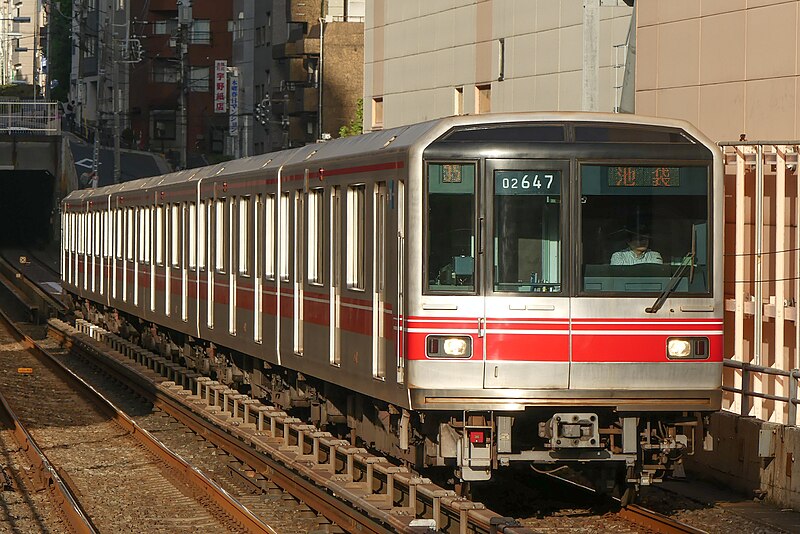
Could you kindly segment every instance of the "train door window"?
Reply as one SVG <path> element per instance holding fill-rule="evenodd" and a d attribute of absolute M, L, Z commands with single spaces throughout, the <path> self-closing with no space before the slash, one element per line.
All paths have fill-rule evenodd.
<path fill-rule="evenodd" d="M 261 214 L 263 213 L 263 198 L 260 194 L 256 196 L 254 205 L 252 223 L 253 221 L 253 269 L 254 303 L 253 307 L 254 313 L 254 326 L 253 328 L 254 340 L 257 344 L 262 342 L 262 292 L 261 286 L 262 282 L 262 249 L 261 238 L 263 230 Z"/>
<path fill-rule="evenodd" d="M 346 244 L 346 274 L 347 284 L 350 289 L 365 290 L 365 229 L 366 207 L 365 196 L 366 188 L 365 184 L 348 186 L 347 193 Z"/>
<path fill-rule="evenodd" d="M 324 190 L 320 188 L 311 190 L 308 197 L 308 281 L 313 284 L 323 284 L 324 254 L 324 221 L 323 198 Z"/>
<path fill-rule="evenodd" d="M 589 294 L 621 293 L 643 293 L 657 295 L 670 288 L 675 293 L 708 293 L 710 289 L 710 257 L 711 243 L 709 197 L 709 168 L 705 165 L 646 165 L 628 162 L 614 164 L 583 164 L 580 169 L 581 191 L 581 245 L 582 291 Z"/>
<path fill-rule="evenodd" d="M 426 192 L 427 196 L 426 207 L 426 263 L 424 267 L 426 275 L 428 292 L 441 293 L 468 293 L 475 292 L 475 268 L 476 234 L 475 228 L 476 208 L 475 188 L 476 184 L 475 163 L 430 163 L 427 167 Z"/>
<path fill-rule="evenodd" d="M 251 247 L 252 243 L 250 237 L 251 222 L 250 211 L 250 196 L 239 198 L 238 205 L 238 233 L 239 237 L 238 260 L 238 270 L 241 275 L 250 276 L 250 267 Z"/>
<path fill-rule="evenodd" d="M 386 182 L 375 183 L 373 195 L 373 210 L 372 214 L 373 226 L 372 249 L 373 263 L 372 267 L 373 275 L 373 315 L 372 319 L 373 341 L 373 377 L 382 380 L 386 378 L 386 361 L 384 331 L 385 327 L 384 318 L 385 299 L 384 286 L 385 259 L 384 252 L 387 244 L 385 235 L 386 225 L 386 211 L 385 207 L 386 199 Z"/>
<path fill-rule="evenodd" d="M 265 257 L 264 265 L 265 273 L 267 279 L 274 280 L 275 276 L 275 194 L 269 194 L 266 196 L 265 209 L 264 249 Z"/>
<path fill-rule="evenodd" d="M 126 211 L 126 235 L 127 239 L 126 248 L 126 261 L 134 261 L 134 244 L 135 240 L 134 217 L 134 212 L 132 208 L 128 208 Z"/>
<path fill-rule="evenodd" d="M 116 238 L 115 255 L 118 260 L 121 260 L 123 256 L 123 213 L 122 209 L 115 209 L 115 236 Z"/>
<path fill-rule="evenodd" d="M 170 231 L 171 237 L 170 241 L 171 245 L 170 255 L 171 267 L 179 267 L 181 263 L 180 246 L 180 220 L 180 205 L 176 203 L 171 205 L 171 214 Z"/>
<path fill-rule="evenodd" d="M 282 193 L 280 199 L 280 222 L 278 227 L 279 243 L 279 250 L 280 276 L 282 280 L 289 281 L 289 264 L 290 266 L 289 253 L 289 193 Z"/>
<path fill-rule="evenodd" d="M 188 206 L 188 267 L 193 270 L 197 268 L 197 207 L 195 202 L 190 202 Z"/>
<path fill-rule="evenodd" d="M 494 292 L 561 292 L 561 170 L 501 170 L 494 170 L 493 198 Z"/>
<path fill-rule="evenodd" d="M 231 197 L 227 199 L 226 239 L 226 256 L 228 259 L 228 265 L 227 272 L 229 273 L 228 296 L 229 309 L 228 318 L 228 330 L 231 335 L 236 335 L 237 288 L 237 282 L 236 277 L 238 258 L 236 250 L 239 244 L 235 237 L 237 230 L 237 221 L 236 217 L 237 197 Z"/>
<path fill-rule="evenodd" d="M 87 229 L 86 233 L 87 239 L 87 255 L 91 257 L 93 254 L 93 240 L 94 236 L 93 225 L 93 220 L 94 214 L 90 213 L 86 215 L 87 223 Z"/>
<path fill-rule="evenodd" d="M 215 201 L 215 213 L 214 222 L 215 228 L 214 267 L 217 272 L 224 272 L 225 268 L 225 199 L 220 199 Z"/>
<path fill-rule="evenodd" d="M 294 194 L 293 219 L 293 235 L 294 239 L 293 243 L 294 255 L 293 267 L 294 321 L 294 352 L 299 355 L 303 354 L 304 320 L 304 292 L 303 283 L 305 264 L 303 256 L 303 243 L 305 236 L 303 220 L 304 214 L 304 193 L 298 190 Z"/>
<path fill-rule="evenodd" d="M 331 187 L 330 198 L 331 207 L 330 214 L 330 241 L 331 245 L 330 254 L 330 335 L 329 339 L 330 363 L 336 366 L 341 366 L 340 335 L 340 311 L 341 263 L 342 259 L 341 248 L 342 238 L 341 234 L 342 226 L 341 191 L 339 186 Z"/>

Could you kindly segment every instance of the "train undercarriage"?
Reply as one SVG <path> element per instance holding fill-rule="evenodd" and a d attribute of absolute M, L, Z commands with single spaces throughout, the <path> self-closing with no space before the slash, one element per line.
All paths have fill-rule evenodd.
<path fill-rule="evenodd" d="M 149 350 L 251 396 L 263 399 L 357 445 L 370 448 L 416 470 L 431 469 L 449 473 L 457 484 L 489 480 L 495 470 L 526 464 L 539 473 L 552 473 L 566 468 L 601 494 L 616 495 L 625 504 L 632 502 L 640 486 L 658 483 L 668 477 L 682 477 L 684 457 L 693 454 L 698 445 L 709 451 L 712 442 L 708 433 L 707 414 L 699 412 L 618 412 L 609 407 L 573 406 L 528 407 L 521 411 L 411 411 L 263 361 L 126 315 L 112 309 L 100 309 L 84 299 L 73 306 L 76 316 L 86 319 Z"/>

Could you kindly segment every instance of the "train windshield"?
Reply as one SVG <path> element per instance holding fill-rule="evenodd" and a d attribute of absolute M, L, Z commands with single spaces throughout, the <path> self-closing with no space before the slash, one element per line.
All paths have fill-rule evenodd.
<path fill-rule="evenodd" d="M 427 197 L 427 210 L 428 232 L 427 238 L 428 258 L 427 270 L 428 274 L 428 290 L 439 292 L 475 292 L 475 251 L 476 243 L 475 234 L 476 200 L 475 194 L 476 182 L 475 164 L 448 163 L 444 164 L 428 164 Z"/>
<path fill-rule="evenodd" d="M 709 170 L 707 166 L 656 166 L 623 163 L 611 165 L 582 165 L 580 169 L 581 196 L 580 201 L 582 252 L 582 291 L 589 294 L 629 292 L 658 294 L 674 285 L 673 294 L 688 293 L 708 293 L 710 285 Z"/>

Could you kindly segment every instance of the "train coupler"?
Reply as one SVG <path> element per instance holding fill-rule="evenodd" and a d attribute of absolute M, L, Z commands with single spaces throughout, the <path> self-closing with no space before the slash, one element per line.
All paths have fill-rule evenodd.
<path fill-rule="evenodd" d="M 539 436 L 548 440 L 549 447 L 554 449 L 569 448 L 595 448 L 600 447 L 600 435 L 597 415 L 593 413 L 555 413 L 548 421 L 539 423 Z"/>

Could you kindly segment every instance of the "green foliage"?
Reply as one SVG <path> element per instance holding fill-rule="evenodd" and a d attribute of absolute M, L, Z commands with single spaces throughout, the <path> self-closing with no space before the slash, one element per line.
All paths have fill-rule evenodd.
<path fill-rule="evenodd" d="M 51 22 L 49 51 L 51 57 L 47 57 L 48 71 L 48 83 L 54 80 L 58 80 L 58 85 L 50 90 L 51 100 L 57 100 L 65 102 L 69 100 L 69 91 L 72 54 L 71 22 L 70 18 L 72 11 L 73 0 L 61 0 L 52 2 L 50 17 Z"/>
<path fill-rule="evenodd" d="M 29 100 L 33 98 L 33 85 L 29 84 L 11 84 L 0 86 L 0 98 L 15 100 L 13 99 L 25 100 Z"/>
<path fill-rule="evenodd" d="M 342 126 L 339 130 L 339 137 L 345 137 L 359 135 L 363 133 L 363 99 L 358 99 L 356 112 L 354 118 L 350 120 L 349 124 Z"/>

